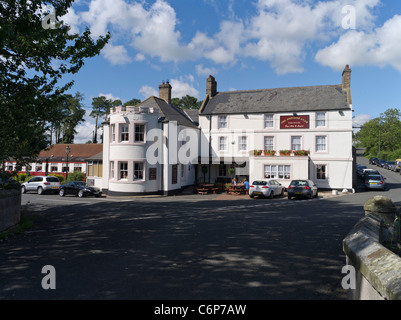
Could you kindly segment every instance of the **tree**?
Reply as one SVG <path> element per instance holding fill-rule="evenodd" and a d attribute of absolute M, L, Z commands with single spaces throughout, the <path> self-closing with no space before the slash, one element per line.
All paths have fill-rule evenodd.
<path fill-rule="evenodd" d="M 84 117 L 85 111 L 81 102 L 83 99 L 83 95 L 78 92 L 73 96 L 69 94 L 64 96 L 65 108 L 65 116 L 63 120 L 63 134 L 62 143 L 73 143 L 74 138 L 77 133 L 75 129 L 78 124 L 86 120 L 82 117 Z"/>
<path fill-rule="evenodd" d="M 397 109 L 388 109 L 378 117 L 369 121 L 362 126 L 360 131 L 356 134 L 356 138 L 359 142 L 359 146 L 366 148 L 365 154 L 368 156 L 372 156 L 382 158 L 394 158 L 401 154 L 401 142 L 399 138 L 401 134 L 401 111 Z"/>
<path fill-rule="evenodd" d="M 0 0 L 0 115 L 0 162 L 4 163 L 8 158 L 14 158 L 17 162 L 17 168 L 35 159 L 37 155 L 47 143 L 46 131 L 53 118 L 58 116 L 57 106 L 54 102 L 74 84 L 73 80 L 60 86 L 59 83 L 65 74 L 76 74 L 82 67 L 85 59 L 98 55 L 110 38 L 110 33 L 95 40 L 92 39 L 89 29 L 85 30 L 82 35 L 71 33 L 71 28 L 63 22 L 57 22 L 54 28 L 45 29 L 42 25 L 42 21 L 47 13 L 43 10 L 48 4 L 53 6 L 57 16 L 64 16 L 72 4 L 73 0 L 52 0 L 48 1 L 34 0 L 27 1 L 23 0 L 12 1 Z"/>
<path fill-rule="evenodd" d="M 134 98 L 124 103 L 123 106 L 135 106 L 141 102 L 141 100 Z"/>
<path fill-rule="evenodd" d="M 198 101 L 197 98 L 187 95 L 181 98 L 174 98 L 171 100 L 171 104 L 176 106 L 182 109 L 199 109 L 202 103 L 202 101 Z"/>
<path fill-rule="evenodd" d="M 113 101 L 103 96 L 99 96 L 101 97 L 96 97 L 92 98 L 92 111 L 90 114 L 91 117 L 95 118 L 95 129 L 94 134 L 93 143 L 98 143 L 97 140 L 97 131 L 99 127 L 98 125 L 98 121 L 99 117 L 103 117 L 105 115 L 109 113 L 110 109 L 113 105 Z"/>

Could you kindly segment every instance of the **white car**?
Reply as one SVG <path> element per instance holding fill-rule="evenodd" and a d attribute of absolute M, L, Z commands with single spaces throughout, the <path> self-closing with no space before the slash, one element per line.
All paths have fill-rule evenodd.
<path fill-rule="evenodd" d="M 270 179 L 264 179 L 260 180 L 255 180 L 249 187 L 249 196 L 252 198 L 256 197 L 254 196 L 261 197 L 267 197 L 271 199 L 275 196 L 284 195 L 284 186 L 281 185 L 278 181 Z"/>
<path fill-rule="evenodd" d="M 54 193 L 58 193 L 58 190 L 60 186 L 60 182 L 58 178 L 54 176 L 37 176 L 32 178 L 26 182 L 23 183 L 21 187 L 22 189 L 22 193 L 25 193 L 29 191 L 34 191 L 38 193 L 40 195 L 47 191 L 50 191 Z"/>

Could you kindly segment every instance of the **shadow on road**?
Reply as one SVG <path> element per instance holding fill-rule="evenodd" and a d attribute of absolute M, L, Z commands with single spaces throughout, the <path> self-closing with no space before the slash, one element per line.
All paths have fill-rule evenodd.
<path fill-rule="evenodd" d="M 341 269 L 346 264 L 342 248 L 342 240 L 363 213 L 360 206 L 352 205 L 331 199 L 314 201 L 293 201 L 284 205 L 280 202 L 250 201 L 158 201 L 107 202 L 94 204 L 41 207 L 33 205 L 30 210 L 34 220 L 34 228 L 28 233 L 14 237 L 0 244 L 0 299 L 241 299 L 346 299 L 346 293 L 341 287 Z M 53 265 L 57 273 L 57 288 L 53 290 L 43 290 L 40 284 L 44 275 L 40 271 L 44 265 Z"/>

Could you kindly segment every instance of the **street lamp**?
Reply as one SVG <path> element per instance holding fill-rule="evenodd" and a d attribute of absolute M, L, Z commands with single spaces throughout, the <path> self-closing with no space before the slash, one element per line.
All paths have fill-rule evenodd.
<path fill-rule="evenodd" d="M 69 166 L 68 161 L 68 156 L 70 152 L 70 148 L 71 147 L 67 146 L 65 151 L 66 151 L 67 158 L 66 165 L 66 182 L 68 179 Z"/>

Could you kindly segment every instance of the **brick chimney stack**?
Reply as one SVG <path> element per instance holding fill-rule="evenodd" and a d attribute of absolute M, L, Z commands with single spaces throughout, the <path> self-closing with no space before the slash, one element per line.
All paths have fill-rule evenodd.
<path fill-rule="evenodd" d="M 163 81 L 161 85 L 159 85 L 159 98 L 164 100 L 169 104 L 171 104 L 171 95 L 172 87 L 169 83 L 168 80 L 166 83 L 164 82 Z"/>
<path fill-rule="evenodd" d="M 346 65 L 344 71 L 343 69 L 342 78 L 342 90 L 347 93 L 347 101 L 350 106 L 352 104 L 351 93 L 351 70 L 349 67 L 349 65 Z"/>
<path fill-rule="evenodd" d="M 206 93 L 210 98 L 214 97 L 217 93 L 217 83 L 212 75 L 209 75 L 208 79 L 207 80 Z"/>

